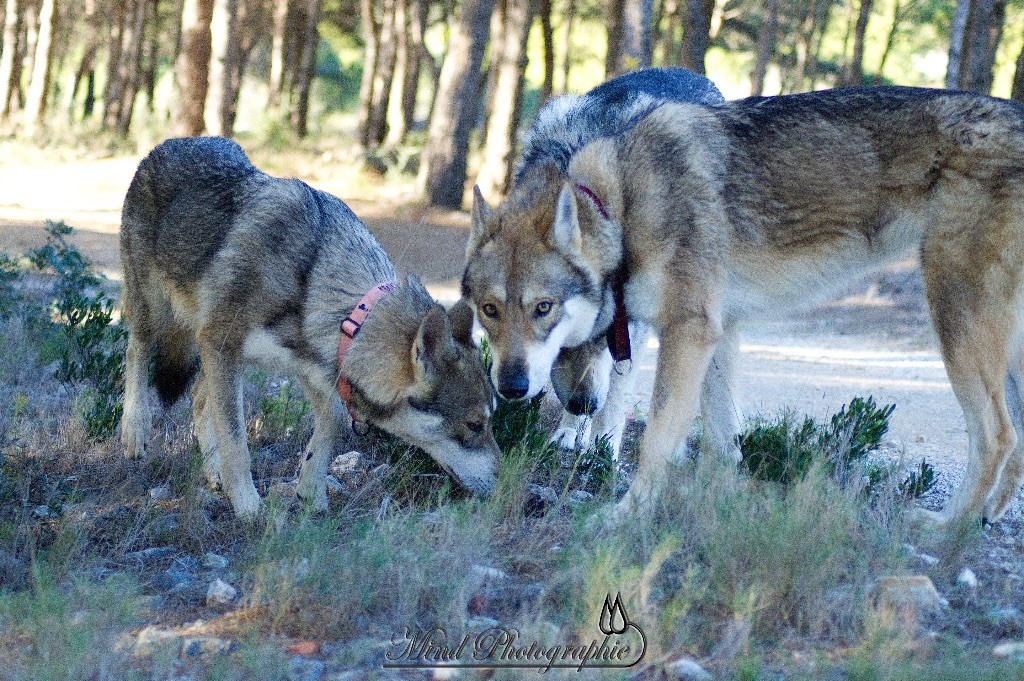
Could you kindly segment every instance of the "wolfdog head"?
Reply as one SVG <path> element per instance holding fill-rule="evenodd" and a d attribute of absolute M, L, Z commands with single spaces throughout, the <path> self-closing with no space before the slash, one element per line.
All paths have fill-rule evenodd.
<path fill-rule="evenodd" d="M 487 332 L 495 355 L 490 378 L 505 399 L 532 398 L 546 386 L 554 363 L 562 348 L 573 348 L 587 342 L 607 329 L 612 319 L 613 303 L 609 286 L 609 276 L 621 259 L 622 247 L 617 228 L 590 187 L 573 182 L 552 166 L 541 166 L 526 176 L 500 206 L 490 209 L 479 191 L 475 191 L 466 267 L 461 291 Z"/>
<path fill-rule="evenodd" d="M 401 287 L 376 309 L 358 335 L 359 345 L 353 344 L 344 366 L 350 374 L 357 411 L 375 425 L 422 448 L 445 470 L 472 493 L 487 495 L 495 484 L 500 451 L 493 437 L 491 425 L 495 399 L 471 336 L 473 312 L 462 303 L 449 311 L 435 304 L 424 312 L 414 312 L 400 300 L 408 287 Z M 412 314 L 420 318 L 418 327 L 392 323 L 394 317 Z M 394 343 L 395 328 L 404 328 L 410 331 L 405 346 Z M 375 342 L 376 337 L 387 335 L 383 343 Z"/>

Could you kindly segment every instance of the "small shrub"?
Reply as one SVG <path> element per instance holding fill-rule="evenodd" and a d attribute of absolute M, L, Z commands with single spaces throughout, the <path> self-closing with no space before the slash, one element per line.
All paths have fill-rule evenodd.
<path fill-rule="evenodd" d="M 51 272 L 56 276 L 50 314 L 59 330 L 49 347 L 58 365 L 54 375 L 60 382 L 70 387 L 84 387 L 83 392 L 77 400 L 77 410 L 84 423 L 87 435 L 93 439 L 106 439 L 115 432 L 121 417 L 124 374 L 124 355 L 128 332 L 124 326 L 113 321 L 115 301 L 102 290 L 102 279 L 94 272 L 79 251 L 66 240 L 73 230 L 64 224 L 47 221 L 48 240 L 45 245 L 30 252 L 28 257 L 37 270 Z"/>
<path fill-rule="evenodd" d="M 814 463 L 821 462 L 827 471 L 840 481 L 849 482 L 854 476 L 859 482 L 863 477 L 866 493 L 871 494 L 890 484 L 904 497 L 915 498 L 925 494 L 934 484 L 934 470 L 924 460 L 918 470 L 900 483 L 892 483 L 899 466 L 867 462 L 867 456 L 877 449 L 888 430 L 888 421 L 896 405 L 877 407 L 871 396 L 867 398 L 855 398 L 832 416 L 827 426 L 809 417 L 798 420 L 792 412 L 784 412 L 774 419 L 756 419 L 741 438 L 742 468 L 754 478 L 788 485 L 800 480 Z"/>

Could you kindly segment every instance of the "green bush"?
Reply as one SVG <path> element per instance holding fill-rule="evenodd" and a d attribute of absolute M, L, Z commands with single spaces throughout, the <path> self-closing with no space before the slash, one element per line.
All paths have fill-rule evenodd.
<path fill-rule="evenodd" d="M 73 230 L 63 223 L 47 222 L 47 244 L 28 253 L 29 260 L 37 270 L 55 275 L 50 315 L 58 330 L 49 343 L 44 343 L 57 361 L 55 377 L 66 386 L 84 388 L 77 402 L 77 408 L 90 439 L 106 439 L 114 433 L 121 419 L 124 370 L 124 355 L 128 333 L 126 327 L 113 321 L 115 302 L 102 288 L 103 279 L 92 270 L 89 264 L 77 249 L 66 240 Z"/>
<path fill-rule="evenodd" d="M 867 492 L 871 493 L 880 485 L 891 481 L 896 467 L 867 462 L 867 456 L 878 448 L 888 428 L 888 421 L 896 406 L 889 405 L 879 408 L 870 395 L 867 399 L 857 397 L 841 408 L 826 425 L 805 416 L 801 421 L 791 412 L 784 412 L 774 419 L 757 418 L 741 437 L 742 468 L 754 478 L 789 485 L 803 478 L 812 465 L 820 462 L 830 474 L 842 481 L 849 481 L 852 476 L 865 476 Z M 920 497 L 934 485 L 934 470 L 923 460 L 920 468 L 895 487 L 906 497 Z"/>

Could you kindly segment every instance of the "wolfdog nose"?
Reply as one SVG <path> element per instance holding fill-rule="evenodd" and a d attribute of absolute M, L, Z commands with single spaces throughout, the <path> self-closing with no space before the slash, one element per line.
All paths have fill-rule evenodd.
<path fill-rule="evenodd" d="M 597 405 L 597 399 L 591 395 L 583 395 L 575 394 L 571 396 L 566 405 L 566 409 L 572 414 L 577 415 L 591 415 L 596 411 Z"/>
<path fill-rule="evenodd" d="M 523 398 L 528 393 L 529 387 L 529 378 L 523 369 L 517 366 L 510 367 L 507 366 L 502 368 L 499 377 L 499 382 L 498 391 L 503 398 L 511 400 Z"/>

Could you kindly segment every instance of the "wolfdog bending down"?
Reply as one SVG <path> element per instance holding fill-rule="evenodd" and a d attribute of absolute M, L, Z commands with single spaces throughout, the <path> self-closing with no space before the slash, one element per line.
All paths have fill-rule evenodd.
<path fill-rule="evenodd" d="M 124 202 L 121 235 L 124 282 L 123 316 L 131 331 L 128 344 L 122 439 L 130 458 L 144 452 L 152 422 L 147 398 L 148 366 L 155 347 L 155 386 L 165 405 L 176 401 L 198 374 L 192 389 L 192 413 L 208 479 L 222 484 L 237 515 L 251 518 L 262 505 L 251 476 L 242 406 L 242 367 L 250 360 L 296 372 L 316 418 L 298 480 L 298 495 L 326 509 L 326 472 L 336 433 L 333 399 L 339 382 L 350 391 L 348 405 L 352 413 L 424 449 L 470 491 L 486 495 L 495 483 L 498 449 L 490 430 L 494 399 L 471 339 L 472 311 L 462 305 L 446 313 L 413 277 L 398 283 L 394 267 L 375 239 L 344 203 L 297 180 L 275 179 L 255 169 L 238 145 L 223 138 L 192 138 L 164 141 L 141 162 Z M 347 348 L 339 348 L 344 321 Z"/>
<path fill-rule="evenodd" d="M 552 100 L 539 111 L 524 137 L 522 155 L 517 167 L 505 217 L 532 224 L 548 220 L 545 207 L 521 198 L 523 181 L 536 168 L 551 164 L 565 173 L 573 155 L 588 143 L 599 138 L 622 134 L 658 106 L 669 101 L 715 104 L 725 100 L 710 80 L 683 68 L 652 68 L 629 73 L 607 81 L 583 95 L 568 95 Z M 564 407 L 562 421 L 551 439 L 564 448 L 587 447 L 599 438 L 607 438 L 614 454 L 619 452 L 625 421 L 625 394 L 630 389 L 632 373 L 626 363 L 616 368 L 604 334 L 588 342 L 559 353 L 551 378 L 556 394 Z M 525 388 L 508 380 L 516 376 L 495 371 L 491 379 L 505 397 L 518 397 Z M 637 340 L 646 340 L 646 329 L 634 324 L 629 333 Z M 491 341 L 501 344 L 503 337 L 494 337 Z M 558 352 L 557 344 L 550 352 Z"/>
<path fill-rule="evenodd" d="M 553 164 L 534 168 L 521 180 L 515 212 L 546 217 L 522 222 L 505 206 L 493 211 L 477 199 L 463 293 L 492 337 L 498 374 L 524 386 L 523 398 L 539 392 L 554 359 L 549 346 L 573 347 L 599 336 L 612 324 L 615 281 L 622 281 L 627 317 L 653 326 L 661 345 L 649 418 L 637 474 L 620 511 L 648 497 L 693 421 L 703 383 L 715 398 L 705 407 L 705 427 L 719 448 L 729 448 L 736 433 L 731 384 L 739 319 L 804 306 L 840 291 L 853 279 L 915 248 L 919 249 L 928 301 L 950 382 L 966 416 L 969 446 L 966 476 L 936 522 L 996 520 L 1008 509 L 1024 479 L 1022 318 L 1024 249 L 1024 106 L 975 94 L 895 87 L 850 89 L 738 101 L 715 106 L 669 103 L 659 106 L 623 135 L 592 142 L 574 155 L 565 171 Z"/>

